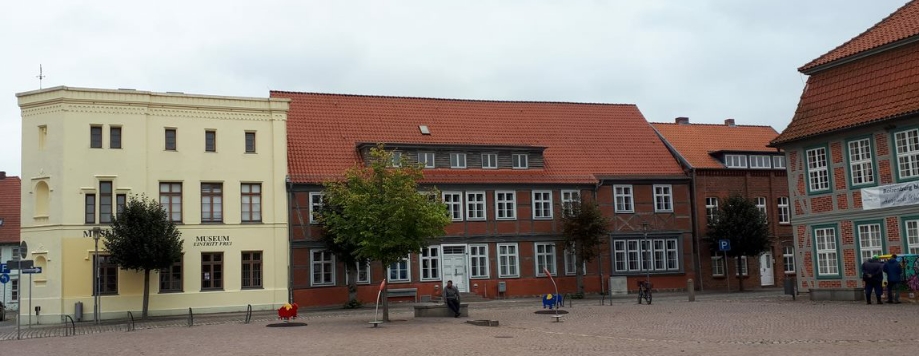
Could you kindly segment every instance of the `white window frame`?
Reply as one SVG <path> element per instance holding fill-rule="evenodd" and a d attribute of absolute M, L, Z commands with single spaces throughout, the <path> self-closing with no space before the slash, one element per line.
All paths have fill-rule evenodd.
<path fill-rule="evenodd" d="M 790 224 L 790 214 L 789 197 L 780 197 L 777 199 L 778 221 L 779 224 L 786 225 Z"/>
<path fill-rule="evenodd" d="M 357 279 L 356 284 L 362 285 L 366 285 L 371 283 L 371 269 L 369 261 L 365 263 L 363 270 L 362 270 L 358 262 L 354 264 L 357 269 Z M 348 285 L 349 283 L 349 277 L 347 271 L 345 271 L 345 284 Z M 362 279 L 361 275 L 362 271 L 364 273 L 364 277 Z"/>
<path fill-rule="evenodd" d="M 501 190 L 497 190 L 494 192 L 495 202 L 495 216 L 496 220 L 516 220 L 516 191 Z M 509 195 L 510 199 L 507 199 Z"/>
<path fill-rule="evenodd" d="M 581 198 L 579 190 L 561 190 L 561 200 L 563 215 L 567 216 L 571 212 L 574 205 L 576 204 L 580 204 Z"/>
<path fill-rule="evenodd" d="M 576 255 L 574 249 L 569 248 L 565 248 L 563 252 L 565 269 L 565 275 L 576 275 L 577 272 L 576 267 Z"/>
<path fill-rule="evenodd" d="M 617 239 L 613 241 L 613 267 L 616 272 L 627 272 L 643 273 L 649 271 L 645 268 L 650 268 L 650 272 L 658 273 L 679 271 L 681 264 L 679 250 L 679 239 L 674 237 L 666 238 L 647 239 L 641 238 Z"/>
<path fill-rule="evenodd" d="M 796 272 L 794 246 L 783 246 L 783 268 L 785 274 L 795 274 Z"/>
<path fill-rule="evenodd" d="M 764 219 L 764 220 L 768 221 L 767 205 L 767 201 L 766 197 L 756 197 L 755 200 L 755 205 L 762 215 Z"/>
<path fill-rule="evenodd" d="M 557 269 L 557 248 L 555 242 L 534 242 L 534 265 L 537 277 L 547 277 L 542 268 L 546 268 L 552 276 L 558 276 Z M 542 246 L 542 252 L 539 251 Z"/>
<path fill-rule="evenodd" d="M 786 165 L 785 156 L 774 156 L 772 157 L 773 163 L 773 168 L 776 169 L 785 169 Z"/>
<path fill-rule="evenodd" d="M 14 278 L 9 280 L 10 286 L 10 292 L 11 298 L 10 302 L 19 302 L 21 298 L 21 286 L 20 279 Z"/>
<path fill-rule="evenodd" d="M 490 278 L 490 267 L 488 249 L 488 244 L 473 244 L 469 246 L 469 255 L 470 263 L 469 261 L 470 279 L 486 279 Z"/>
<path fill-rule="evenodd" d="M 386 273 L 387 283 L 400 283 L 411 282 L 411 256 L 410 254 L 405 257 L 399 261 L 395 262 L 389 266 L 387 266 Z M 400 265 L 404 264 L 406 273 L 406 278 L 402 279 L 403 278 L 395 279 L 391 278 L 392 276 L 392 265 Z M 401 271 L 401 265 L 400 268 Z"/>
<path fill-rule="evenodd" d="M 391 166 L 394 167 L 401 167 L 402 152 L 400 151 L 392 151 L 392 157 Z"/>
<path fill-rule="evenodd" d="M 316 215 L 321 208 L 323 203 L 324 197 L 324 193 L 320 192 L 309 192 L 309 224 L 317 224 L 318 220 L 316 219 Z"/>
<path fill-rule="evenodd" d="M 443 191 L 442 194 L 442 202 L 446 205 L 448 214 L 452 221 L 462 221 L 464 216 L 463 205 L 463 193 L 459 191 Z"/>
<path fill-rule="evenodd" d="M 883 240 L 884 238 L 880 223 L 860 223 L 856 222 L 855 224 L 856 240 L 858 244 L 859 254 L 859 259 L 856 265 L 860 266 L 865 261 L 873 257 L 874 256 L 883 254 Z"/>
<path fill-rule="evenodd" d="M 750 155 L 749 158 L 749 168 L 754 169 L 772 169 L 772 156 L 766 155 Z"/>
<path fill-rule="evenodd" d="M 334 286 L 336 281 L 336 265 L 334 253 L 326 249 L 310 249 L 310 286 Z M 317 281 L 316 276 L 317 269 L 317 264 L 320 264 L 320 273 L 324 275 L 329 272 L 330 277 L 330 281 Z M 316 260 L 316 253 L 320 253 L 323 260 Z"/>
<path fill-rule="evenodd" d="M 494 153 L 484 153 L 481 155 L 482 159 L 482 169 L 498 169 L 498 154 Z"/>
<path fill-rule="evenodd" d="M 437 281 L 441 280 L 441 273 L 442 267 L 440 263 L 442 254 L 440 245 L 433 245 L 423 248 L 419 256 L 419 277 L 421 281 Z M 426 267 L 425 262 L 429 262 Z"/>
<path fill-rule="evenodd" d="M 418 153 L 419 158 L 419 162 L 422 163 L 424 168 L 436 168 L 436 156 L 435 152 L 423 151 Z"/>
<path fill-rule="evenodd" d="M 512 156 L 512 169 L 528 169 L 528 154 L 524 153 L 513 153 Z"/>
<path fill-rule="evenodd" d="M 653 187 L 654 204 L 655 212 L 673 212 L 673 194 L 672 185 L 668 184 L 654 184 Z"/>
<path fill-rule="evenodd" d="M 519 245 L 518 243 L 498 243 L 496 247 L 497 248 L 498 268 L 498 278 L 520 278 L 520 272 Z"/>
<path fill-rule="evenodd" d="M 869 137 L 850 141 L 846 143 L 849 162 L 849 166 L 850 186 L 860 186 L 874 184 L 875 182 L 873 163 L 873 156 Z"/>
<path fill-rule="evenodd" d="M 904 220 L 905 233 L 905 237 L 907 253 L 914 254 L 919 254 L 919 219 L 911 219 L 907 220 Z"/>
<path fill-rule="evenodd" d="M 719 198 L 715 197 L 705 197 L 705 207 L 706 211 L 707 223 L 713 223 L 717 218 L 718 211 L 719 207 Z"/>
<path fill-rule="evenodd" d="M 553 218 L 553 205 L 552 190 L 535 190 L 531 192 L 532 202 L 532 215 L 534 219 L 544 220 Z"/>
<path fill-rule="evenodd" d="M 455 153 L 450 153 L 450 160 L 451 168 L 456 169 L 463 169 L 467 168 L 466 159 L 467 158 L 466 153 L 457 153 L 453 152 Z"/>
<path fill-rule="evenodd" d="M 749 276 L 748 260 L 747 256 L 742 256 L 740 257 L 741 261 L 741 264 L 740 271 L 735 270 L 735 276 L 741 275 L 744 276 Z M 736 258 L 733 258 L 731 262 L 736 265 Z"/>
<path fill-rule="evenodd" d="M 813 228 L 813 235 L 816 254 L 815 259 L 817 276 L 840 276 L 839 265 L 839 254 L 837 248 L 838 244 L 836 236 L 836 227 Z M 826 261 L 825 265 L 821 265 L 822 261 Z"/>
<path fill-rule="evenodd" d="M 747 156 L 745 155 L 729 154 L 725 154 L 724 158 L 725 162 L 725 166 L 728 168 L 747 168 Z"/>
<path fill-rule="evenodd" d="M 613 189 L 614 191 L 615 213 L 634 213 L 633 185 L 614 185 Z"/>
<path fill-rule="evenodd" d="M 471 221 L 484 221 L 487 217 L 485 191 L 470 191 L 465 193 L 466 203 L 466 220 Z"/>
<path fill-rule="evenodd" d="M 725 277 L 725 271 L 724 256 L 711 256 L 711 269 L 713 277 Z"/>
<path fill-rule="evenodd" d="M 919 129 L 914 128 L 894 133 L 895 141 L 895 148 L 897 164 L 898 179 L 911 179 L 919 177 Z"/>
<path fill-rule="evenodd" d="M 809 191 L 813 193 L 818 192 L 830 191 L 830 182 L 828 166 L 829 158 L 827 150 L 824 146 L 806 150 L 806 158 L 808 182 Z"/>

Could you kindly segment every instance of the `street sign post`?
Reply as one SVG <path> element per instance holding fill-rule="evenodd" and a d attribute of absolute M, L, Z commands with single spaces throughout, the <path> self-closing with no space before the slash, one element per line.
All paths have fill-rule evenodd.
<path fill-rule="evenodd" d="M 719 251 L 725 252 L 731 250 L 730 240 L 726 239 L 722 239 L 720 240 L 719 241 Z"/>
<path fill-rule="evenodd" d="M 8 267 L 8 264 L 4 263 L 0 263 L 0 273 L 10 273 L 10 271 Z"/>
<path fill-rule="evenodd" d="M 1 273 L 3 274 L 0 274 L 0 283 L 5 284 L 9 282 L 10 280 L 9 274 L 5 273 Z"/>
<path fill-rule="evenodd" d="M 20 269 L 20 272 L 24 274 L 38 274 L 42 273 L 42 267 L 33 267 L 29 268 L 26 268 Z"/>

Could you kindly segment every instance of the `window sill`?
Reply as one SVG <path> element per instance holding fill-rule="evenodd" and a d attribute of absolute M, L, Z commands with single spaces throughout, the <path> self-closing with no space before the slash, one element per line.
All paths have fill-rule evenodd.
<path fill-rule="evenodd" d="M 515 218 L 496 218 L 497 221 L 513 221 L 518 220 Z"/>
<path fill-rule="evenodd" d="M 203 221 L 199 224 L 206 225 L 224 225 L 224 222 L 222 221 Z"/>
<path fill-rule="evenodd" d="M 490 279 L 490 276 L 471 276 L 470 279 L 475 280 L 485 280 Z"/>
<path fill-rule="evenodd" d="M 241 290 L 264 290 L 264 287 L 262 286 L 256 286 L 252 287 L 241 287 Z"/>
<path fill-rule="evenodd" d="M 257 154 L 257 152 L 243 152 L 246 154 Z"/>
<path fill-rule="evenodd" d="M 225 290 L 222 288 L 214 288 L 210 289 L 201 289 L 200 292 L 222 292 Z"/>
<path fill-rule="evenodd" d="M 653 212 L 658 213 L 671 213 L 675 212 L 671 209 L 669 210 L 656 210 Z"/>
<path fill-rule="evenodd" d="M 554 219 L 553 217 L 534 217 L 533 220 L 536 221 L 550 221 Z"/>
<path fill-rule="evenodd" d="M 411 283 L 411 280 L 391 280 L 386 283 L 390 284 L 407 283 Z"/>
<path fill-rule="evenodd" d="M 240 224 L 245 225 L 260 225 L 264 223 L 261 221 L 241 221 Z"/>
<path fill-rule="evenodd" d="M 518 275 L 514 276 L 510 275 L 506 276 L 500 276 L 497 278 L 502 279 L 518 279 L 521 277 Z"/>
<path fill-rule="evenodd" d="M 158 294 L 173 294 L 184 293 L 184 291 L 182 290 L 162 290 L 158 292 L 160 293 Z"/>
<path fill-rule="evenodd" d="M 791 225 L 791 223 L 789 222 L 780 222 L 777 224 L 782 225 Z"/>
<path fill-rule="evenodd" d="M 311 283 L 310 287 L 332 287 L 336 286 L 335 284 L 331 283 L 317 284 L 313 284 Z"/>

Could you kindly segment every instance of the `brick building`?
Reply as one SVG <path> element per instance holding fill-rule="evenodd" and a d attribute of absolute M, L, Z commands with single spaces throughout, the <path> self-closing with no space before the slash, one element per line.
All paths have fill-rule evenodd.
<path fill-rule="evenodd" d="M 15 259 L 19 259 L 20 229 L 20 193 L 21 181 L 19 177 L 7 176 L 6 172 L 0 171 L 0 264 Z M 9 310 L 18 310 L 18 303 L 21 294 L 19 281 L 17 273 L 9 273 L 10 280 L 6 284 L 0 285 L 0 301 Z"/>
<path fill-rule="evenodd" d="M 587 264 L 586 291 L 595 293 L 606 288 L 609 275 L 634 290 L 634 281 L 650 269 L 657 289 L 681 289 L 693 275 L 691 227 L 688 178 L 634 105 L 489 101 L 275 92 L 270 97 L 291 99 L 288 121 L 292 261 L 291 266 L 293 300 L 302 305 L 335 305 L 348 301 L 344 269 L 317 239 L 321 231 L 311 220 L 313 210 L 322 202 L 322 182 L 342 177 L 346 169 L 362 162 L 366 148 L 380 142 L 409 160 L 426 164 L 424 184 L 440 188 L 453 220 L 443 237 L 433 240 L 428 248 L 388 267 L 375 262 L 360 269 L 358 298 L 367 303 L 375 299 L 377 283 L 387 277 L 391 288 L 407 292 L 417 298 L 438 293 L 444 280 L 452 279 L 462 291 L 490 298 L 544 294 L 553 288 L 541 270 L 546 267 L 556 276 L 562 293 L 575 291 L 574 260 L 564 251 L 560 205 L 591 195 L 611 221 L 610 243 L 601 249 L 600 258 Z M 507 287 L 499 293 L 499 281 Z M 648 226 L 647 240 L 642 228 Z"/>
<path fill-rule="evenodd" d="M 790 222 L 788 193 L 784 154 L 776 149 L 768 147 L 769 142 L 777 137 L 778 133 L 772 127 L 736 125 L 733 119 L 727 119 L 723 125 L 705 124 L 690 124 L 687 117 L 679 117 L 672 123 L 652 123 L 652 125 L 690 175 L 692 181 L 691 188 L 694 210 L 694 236 L 698 237 L 700 278 L 699 283 L 702 289 L 734 290 L 738 288 L 737 275 L 744 276 L 744 289 L 781 285 L 786 275 L 795 273 L 793 238 Z M 732 259 L 725 262 L 721 255 L 713 255 L 706 239 L 707 225 L 717 211 L 720 200 L 734 194 L 739 194 L 753 201 L 766 216 L 770 237 L 773 242 L 773 248 L 752 261 L 742 257 L 740 272 L 737 271 L 737 261 Z"/>
<path fill-rule="evenodd" d="M 913 0 L 863 33 L 800 68 L 800 72 L 809 77 L 792 122 L 771 144 L 786 151 L 792 210 L 792 220 L 797 248 L 800 286 L 802 290 L 810 290 L 812 299 L 858 300 L 863 298 L 859 266 L 866 257 L 888 253 L 919 253 L 919 142 L 919 1 Z"/>

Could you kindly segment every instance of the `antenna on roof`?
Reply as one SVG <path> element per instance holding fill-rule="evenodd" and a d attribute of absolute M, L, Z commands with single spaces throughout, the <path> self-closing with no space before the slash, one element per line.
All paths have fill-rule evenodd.
<path fill-rule="evenodd" d="M 42 89 L 42 81 L 46 76 L 43 75 L 43 69 L 41 63 L 40 66 L 40 72 L 38 76 L 35 77 L 38 78 L 40 83 L 40 89 Z"/>

